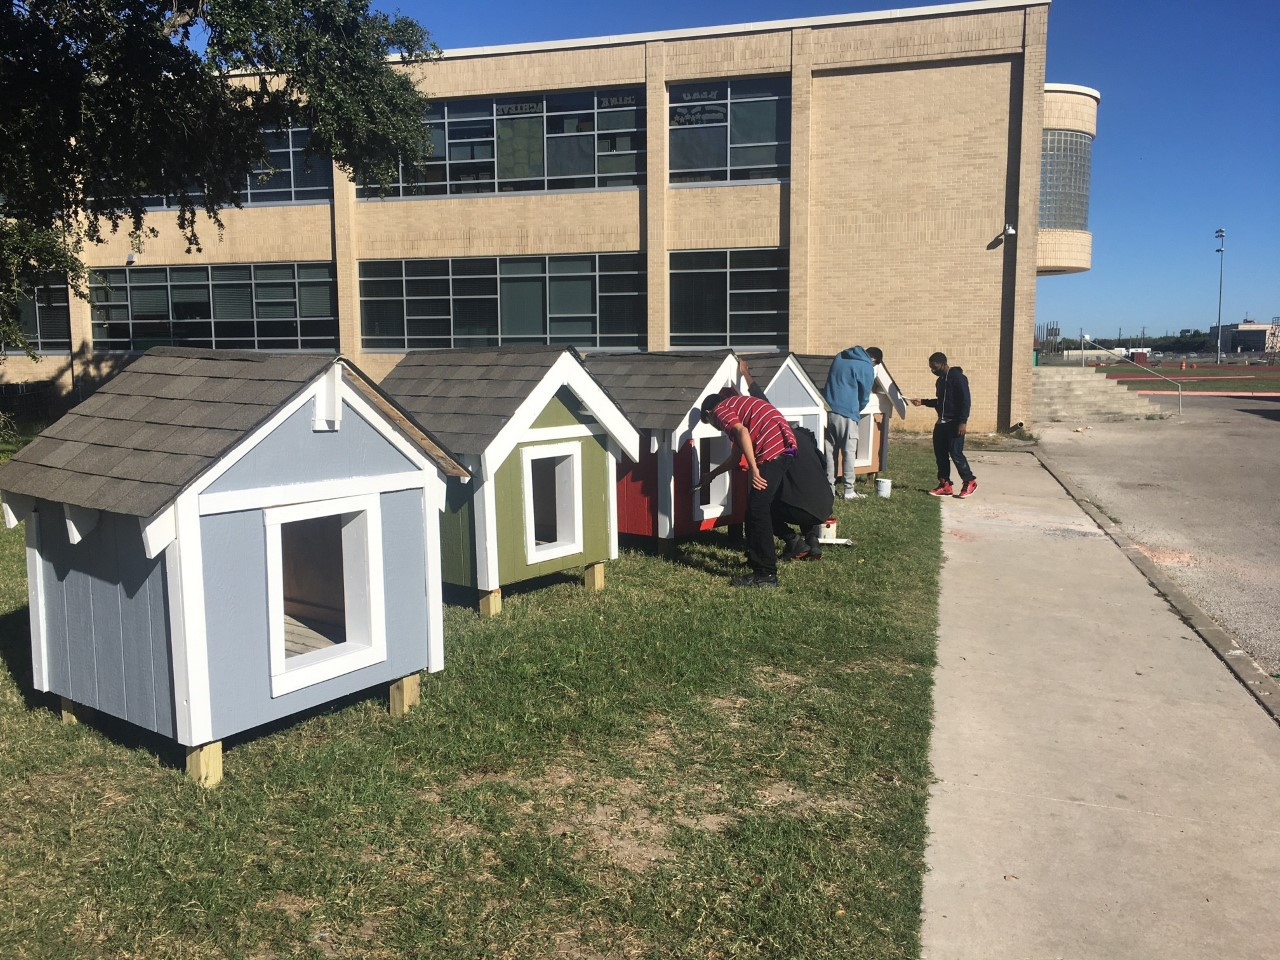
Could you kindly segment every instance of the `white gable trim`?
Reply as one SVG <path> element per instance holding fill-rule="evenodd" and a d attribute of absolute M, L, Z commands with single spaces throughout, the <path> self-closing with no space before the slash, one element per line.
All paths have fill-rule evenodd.
<path fill-rule="evenodd" d="M 333 401 L 340 407 L 344 402 L 360 415 L 380 435 L 418 467 L 438 473 L 439 467 L 419 449 L 404 438 L 389 424 L 384 414 L 372 407 L 344 378 L 329 372 L 335 369 L 341 373 L 346 365 L 339 359 L 335 359 L 333 365 L 310 382 L 306 388 L 238 443 L 195 481 L 190 490 L 198 494 L 202 493 L 244 458 L 290 417 L 309 403 L 320 403 L 322 394 L 327 390 L 331 390 L 336 379 L 338 389 L 332 392 Z"/>
<path fill-rule="evenodd" d="M 438 546 L 434 546 L 437 555 L 437 564 L 425 563 L 425 591 L 427 600 L 426 670 L 429 672 L 438 672 L 445 668 L 442 581 Z M 440 520 L 444 508 L 445 482 L 437 476 L 423 488 L 424 501 L 424 542 L 430 555 L 434 545 L 440 545 Z"/>
<path fill-rule="evenodd" d="M 475 520 L 476 576 L 478 589 L 488 592 L 499 588 L 499 574 L 498 551 L 495 466 L 491 466 L 487 454 L 479 457 L 480 467 L 478 484 L 474 495 Z"/>
<path fill-rule="evenodd" d="M 794 354 L 789 354 L 783 362 L 765 389 L 766 394 L 772 389 L 785 370 L 790 370 L 799 380 L 802 386 L 812 399 L 814 409 L 825 409 L 825 401 L 821 392 L 795 356 Z M 800 408 L 788 407 L 805 413 L 811 412 L 809 407 Z"/>
<path fill-rule="evenodd" d="M 45 612 L 47 604 L 40 545 L 39 514 L 33 503 L 25 515 L 25 545 L 31 637 L 33 687 L 42 691 L 49 691 L 48 667 L 48 634 Z M 5 493 L 6 523 L 9 515 L 9 494 Z"/>
<path fill-rule="evenodd" d="M 901 419 L 905 419 L 907 412 L 907 400 L 902 394 L 896 382 L 883 363 L 875 367 L 876 377 L 876 391 L 883 393 L 892 407 L 898 414 Z M 888 413 L 887 409 L 882 412 Z"/>
<path fill-rule="evenodd" d="M 621 410 L 608 396 L 576 357 L 566 350 L 555 362 L 486 449 L 484 459 L 487 466 L 497 469 L 520 443 L 525 441 L 533 424 L 562 386 L 569 387 L 606 432 L 628 456 L 637 459 L 639 455 L 639 433 Z M 492 475 L 486 472 L 486 479 Z"/>
<path fill-rule="evenodd" d="M 175 725 L 178 742 L 194 747 L 213 740 L 206 623 L 201 531 L 197 497 L 189 492 L 181 496 L 174 505 L 177 521 L 177 536 L 166 548 L 166 567 L 170 574 L 167 579 L 172 643 L 172 666 L 175 701 Z"/>
<path fill-rule="evenodd" d="M 608 475 L 607 479 L 608 503 L 609 559 L 617 559 L 619 555 L 619 538 L 617 508 L 617 466 L 622 453 L 613 440 L 607 440 L 607 447 Z"/>
<path fill-rule="evenodd" d="M 700 404 L 703 397 L 710 393 L 717 392 L 725 387 L 740 388 L 740 378 L 737 371 L 739 360 L 735 354 L 728 353 L 713 376 L 699 393 L 695 401 L 678 425 L 671 431 L 670 450 L 678 450 L 685 443 L 693 439 L 695 429 L 701 424 Z"/>

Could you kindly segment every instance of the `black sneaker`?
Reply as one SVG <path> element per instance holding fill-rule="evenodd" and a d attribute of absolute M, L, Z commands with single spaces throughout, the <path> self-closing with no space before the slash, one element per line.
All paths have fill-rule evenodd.
<path fill-rule="evenodd" d="M 806 538 L 803 538 L 797 534 L 790 534 L 786 541 L 786 544 L 781 559 L 786 560 L 797 560 L 805 558 L 809 556 L 811 552 L 811 548 Z"/>
<path fill-rule="evenodd" d="M 820 524 L 806 532 L 804 539 L 808 548 L 807 559 L 811 561 L 821 560 L 822 556 L 822 550 L 820 536 L 822 525 Z"/>
<path fill-rule="evenodd" d="M 733 578 L 730 583 L 734 587 L 765 588 L 775 589 L 779 586 L 776 574 L 753 572 L 753 573 Z"/>

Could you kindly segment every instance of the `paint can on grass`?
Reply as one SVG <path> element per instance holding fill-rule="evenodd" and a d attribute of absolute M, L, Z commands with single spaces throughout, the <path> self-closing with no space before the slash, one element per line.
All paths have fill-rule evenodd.
<path fill-rule="evenodd" d="M 875 481 L 875 488 L 877 496 L 883 498 L 891 498 L 892 480 L 884 478 L 877 478 Z"/>

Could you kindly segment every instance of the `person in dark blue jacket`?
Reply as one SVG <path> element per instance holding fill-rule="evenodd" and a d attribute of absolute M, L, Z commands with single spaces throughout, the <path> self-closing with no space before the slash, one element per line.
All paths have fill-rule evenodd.
<path fill-rule="evenodd" d="M 874 362 L 862 346 L 853 346 L 840 352 L 832 361 L 822 395 L 830 408 L 827 422 L 826 437 L 827 478 L 834 494 L 836 483 L 836 460 L 839 455 L 843 458 L 844 499 L 860 498 L 854 487 L 861 414 L 869 399 L 875 382 Z"/>
<path fill-rule="evenodd" d="M 970 389 L 962 368 L 949 366 L 946 355 L 937 351 L 929 357 L 929 367 L 936 377 L 936 399 L 911 399 L 912 405 L 934 407 L 939 414 L 933 433 L 933 443 L 938 474 L 938 486 L 928 492 L 935 496 L 948 496 L 954 493 L 951 477 L 951 462 L 954 462 L 962 483 L 958 497 L 967 498 L 976 491 L 976 479 L 964 454 L 964 442 L 971 405 Z"/>

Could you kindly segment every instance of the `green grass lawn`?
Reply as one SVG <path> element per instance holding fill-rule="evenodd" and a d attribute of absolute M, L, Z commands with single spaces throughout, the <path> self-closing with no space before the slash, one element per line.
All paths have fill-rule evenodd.
<path fill-rule="evenodd" d="M 1211 391 L 1239 391 L 1243 393 L 1262 392 L 1280 392 L 1280 367 L 1272 367 L 1236 365 L 1206 368 L 1204 362 L 1196 361 L 1199 365 L 1193 370 L 1188 362 L 1187 370 L 1181 370 L 1177 364 L 1142 369 L 1131 364 L 1110 365 L 1097 368 L 1103 374 L 1117 374 L 1126 378 L 1149 376 L 1153 379 L 1126 379 L 1122 381 L 1130 390 L 1176 390 L 1175 385 L 1154 377 L 1154 373 L 1180 381 L 1184 393 Z"/>
<path fill-rule="evenodd" d="M 839 503 L 840 532 L 858 545 L 828 548 L 825 560 L 786 565 L 779 591 L 731 591 L 726 582 L 742 554 L 719 536 L 682 546 L 674 562 L 633 552 L 608 565 L 606 590 L 596 595 L 569 581 L 506 597 L 502 617 L 486 621 L 462 605 L 446 608 L 446 670 L 424 678 L 422 705 L 402 721 L 387 716 L 384 690 L 226 743 L 224 782 L 202 790 L 180 771 L 181 750 L 104 717 L 63 727 L 50 699 L 31 690 L 22 529 L 0 533 L 0 954 L 21 958 L 615 958 L 892 958 L 918 955 L 940 540 L 938 503 L 923 493 L 934 477 L 929 445 L 901 438 L 892 453 L 893 498 Z"/>

